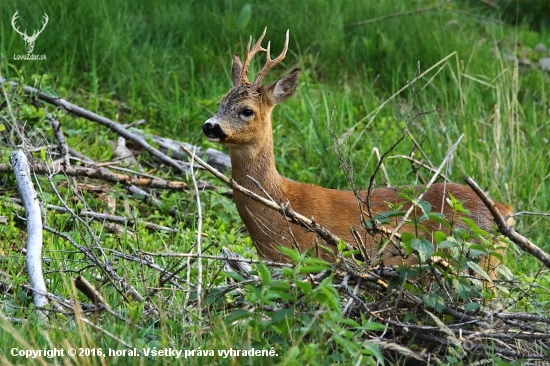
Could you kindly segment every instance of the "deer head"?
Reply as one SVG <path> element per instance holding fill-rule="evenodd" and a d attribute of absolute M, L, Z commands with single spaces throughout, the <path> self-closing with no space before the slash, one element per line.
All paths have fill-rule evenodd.
<path fill-rule="evenodd" d="M 32 53 L 34 46 L 36 40 L 39 34 L 43 31 L 47 24 L 49 19 L 47 14 L 44 15 L 44 20 L 42 28 L 38 31 L 34 30 L 32 35 L 30 36 L 27 35 L 27 29 L 23 32 L 19 31 L 19 27 L 15 25 L 18 17 L 18 11 L 16 11 L 12 18 L 11 23 L 13 28 L 17 33 L 21 35 L 25 43 L 25 48 L 26 46 L 27 53 Z"/>
<path fill-rule="evenodd" d="M 250 37 L 243 63 L 237 54 L 234 54 L 231 75 L 233 87 L 219 102 L 219 109 L 216 115 L 205 122 L 203 126 L 203 132 L 208 140 L 226 145 L 232 148 L 243 146 L 258 145 L 255 143 L 265 141 L 267 137 L 272 135 L 270 115 L 273 107 L 289 98 L 294 92 L 299 79 L 299 69 L 294 70 L 282 78 L 270 84 L 260 86 L 263 79 L 270 70 L 284 59 L 288 48 L 289 33 L 287 29 L 284 48 L 281 54 L 275 59 L 270 59 L 270 41 L 266 49 L 260 46 L 267 29 L 266 27 L 255 45 L 251 49 L 252 37 Z M 261 51 L 266 52 L 266 62 L 253 83 L 249 82 L 247 76 L 250 63 L 254 55 Z"/>

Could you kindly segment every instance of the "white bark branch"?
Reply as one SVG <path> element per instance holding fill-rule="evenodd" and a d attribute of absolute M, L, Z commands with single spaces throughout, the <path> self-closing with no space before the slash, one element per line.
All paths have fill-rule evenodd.
<path fill-rule="evenodd" d="M 32 181 L 28 161 L 26 156 L 23 151 L 18 151 L 10 156 L 10 161 L 13 166 L 19 193 L 25 209 L 27 222 L 27 231 L 26 262 L 30 285 L 33 290 L 33 295 L 34 305 L 38 308 L 41 308 L 48 304 L 48 298 L 42 294 L 48 293 L 43 276 L 42 267 L 42 242 L 43 238 L 42 227 L 42 217 L 37 194 Z M 37 309 L 37 315 L 41 321 L 47 321 L 47 315 L 43 310 Z"/>

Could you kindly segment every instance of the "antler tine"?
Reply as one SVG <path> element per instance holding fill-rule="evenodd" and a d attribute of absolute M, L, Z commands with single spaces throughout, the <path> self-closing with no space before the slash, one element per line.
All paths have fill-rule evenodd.
<path fill-rule="evenodd" d="M 251 90 L 255 91 L 259 86 L 265 76 L 270 70 L 284 59 L 286 55 L 288 49 L 289 37 L 289 31 L 287 29 L 285 42 L 284 47 L 281 53 L 278 57 L 271 61 L 270 54 L 270 41 L 268 44 L 266 52 L 266 61 L 262 69 L 254 81 L 251 87 Z"/>
<path fill-rule="evenodd" d="M 252 36 L 250 36 L 245 55 L 243 65 L 240 72 L 239 79 L 241 83 L 247 81 L 248 68 L 253 57 L 257 52 L 262 51 L 267 51 L 260 45 L 267 31 L 267 27 L 265 27 L 263 32 L 257 41 L 252 49 L 250 48 L 252 43 Z"/>

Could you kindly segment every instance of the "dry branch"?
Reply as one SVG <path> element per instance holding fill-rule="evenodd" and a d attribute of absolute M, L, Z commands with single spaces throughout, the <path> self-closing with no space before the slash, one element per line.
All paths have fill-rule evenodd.
<path fill-rule="evenodd" d="M 494 218 L 500 232 L 511 240 L 521 248 L 521 249 L 539 259 L 546 267 L 550 268 L 550 255 L 534 244 L 527 238 L 516 232 L 514 228 L 508 225 L 505 218 L 501 214 L 493 200 L 483 191 L 471 177 L 465 177 L 464 180 L 481 199 L 491 213 Z"/>
<path fill-rule="evenodd" d="M 267 266 L 276 267 L 286 267 L 291 268 L 295 267 L 292 264 L 262 260 L 249 259 L 238 257 L 230 257 L 224 256 L 208 255 L 204 254 L 200 255 L 193 253 L 160 253 L 142 252 L 142 254 L 147 255 L 154 257 L 164 257 L 187 258 L 212 259 L 226 261 L 230 261 L 246 263 L 254 264 L 261 263 Z"/>
<path fill-rule="evenodd" d="M 149 193 L 138 187 L 132 184 L 123 183 L 124 188 L 128 190 L 131 194 L 141 196 L 143 201 L 147 204 L 159 208 L 164 208 L 164 204 Z M 83 154 L 69 147 L 69 151 L 72 156 L 94 166 L 99 166 L 95 161 Z M 177 208 L 171 207 L 168 212 L 173 216 L 179 216 L 180 214 Z M 107 170 L 104 168 L 97 168 L 101 170 Z"/>
<path fill-rule="evenodd" d="M 52 174 L 61 174 L 76 177 L 84 177 L 100 179 L 109 182 L 114 183 L 129 184 L 143 187 L 164 189 L 179 190 L 183 190 L 189 188 L 185 182 L 173 181 L 169 181 L 159 178 L 152 179 L 132 176 L 124 174 L 115 173 L 103 168 L 98 169 L 94 168 L 78 166 L 64 166 L 56 164 L 52 165 L 48 165 L 35 162 L 29 166 L 33 172 L 37 174 L 47 175 Z M 13 172 L 13 169 L 6 164 L 0 164 L 0 173 Z"/>
<path fill-rule="evenodd" d="M 64 99 L 48 95 L 35 88 L 27 86 L 21 86 L 21 87 L 25 93 L 35 95 L 38 99 L 61 108 L 67 112 L 100 124 L 110 129 L 114 132 L 123 137 L 134 142 L 153 156 L 165 164 L 174 168 L 183 173 L 188 173 L 187 168 L 149 144 L 140 136 L 127 130 L 123 125 L 73 104 Z M 0 84 L 4 83 L 5 79 L 0 76 Z M 14 82 L 9 82 L 9 84 L 18 86 L 19 84 Z"/>
<path fill-rule="evenodd" d="M 177 229 L 168 227 L 145 221 L 126 217 L 101 213 L 93 212 L 94 211 L 83 210 L 78 213 L 79 216 L 85 218 L 90 218 L 126 225 L 138 225 L 142 224 L 149 229 L 177 233 L 180 231 Z M 71 213 L 63 207 L 49 204 L 45 207 L 48 209 L 63 213 Z"/>
<path fill-rule="evenodd" d="M 94 305 L 103 304 L 105 307 L 110 308 L 108 304 L 101 295 L 95 287 L 88 282 L 85 278 L 81 276 L 77 276 L 74 280 L 75 287 L 83 293 Z"/>
<path fill-rule="evenodd" d="M 178 141 L 164 137 L 154 135 L 150 138 L 158 145 L 160 150 L 169 156 L 181 160 L 185 159 L 186 155 L 179 150 L 181 145 L 185 146 L 188 150 L 192 150 L 196 148 L 196 155 L 204 159 L 210 165 L 221 171 L 230 171 L 232 167 L 229 155 L 209 147 L 204 153 L 201 148 L 187 143 Z M 146 133 L 137 129 L 133 129 L 134 132 L 146 138 Z"/>
<path fill-rule="evenodd" d="M 26 155 L 21 151 L 16 151 L 10 158 L 10 159 L 16 179 L 19 193 L 25 207 L 27 227 L 26 262 L 30 285 L 33 290 L 33 295 L 34 305 L 39 309 L 48 304 L 48 298 L 41 293 L 47 293 L 47 290 L 42 271 L 42 218 L 41 211 L 37 195 L 32 182 L 28 161 Z M 46 321 L 47 317 L 46 313 L 37 309 L 37 315 L 41 321 Z"/>

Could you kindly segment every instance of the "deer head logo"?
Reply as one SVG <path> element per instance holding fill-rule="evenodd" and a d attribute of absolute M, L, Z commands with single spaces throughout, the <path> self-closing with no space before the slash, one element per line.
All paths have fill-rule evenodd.
<path fill-rule="evenodd" d="M 49 19 L 46 13 L 44 15 L 44 20 L 42 28 L 38 31 L 34 30 L 32 35 L 30 36 L 27 35 L 27 29 L 23 32 L 19 31 L 19 27 L 16 25 L 16 21 L 19 16 L 17 10 L 12 18 L 11 24 L 13 28 L 17 33 L 21 35 L 25 43 L 25 48 L 26 46 L 27 53 L 31 54 L 34 48 L 35 42 L 39 34 L 43 31 L 47 24 Z"/>

